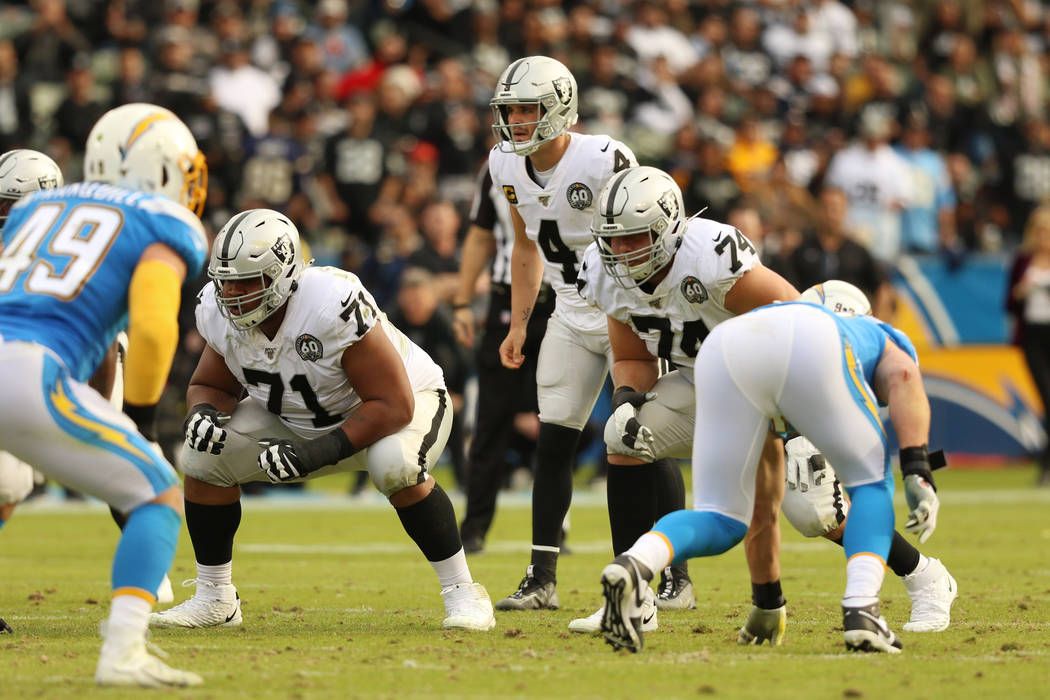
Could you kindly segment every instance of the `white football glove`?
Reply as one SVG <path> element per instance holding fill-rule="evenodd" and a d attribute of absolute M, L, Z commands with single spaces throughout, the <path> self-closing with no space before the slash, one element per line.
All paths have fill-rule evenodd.
<path fill-rule="evenodd" d="M 259 442 L 260 446 L 266 449 L 257 457 L 257 464 L 271 482 L 276 483 L 283 483 L 303 477 L 307 472 L 291 440 L 265 439 Z"/>
<path fill-rule="evenodd" d="M 825 468 L 826 463 L 824 458 L 810 440 L 800 435 L 787 441 L 785 445 L 786 453 L 786 488 L 796 489 L 804 493 L 813 487 L 818 486 L 822 483 L 826 475 Z"/>
<path fill-rule="evenodd" d="M 786 605 L 769 611 L 754 606 L 744 627 L 738 631 L 738 644 L 760 646 L 764 642 L 768 642 L 772 646 L 781 646 L 786 628 Z"/>
<path fill-rule="evenodd" d="M 220 411 L 210 404 L 203 403 L 194 406 L 184 425 L 186 444 L 196 451 L 218 455 L 225 446 L 227 431 L 221 427 L 230 421 L 231 415 Z"/>
<path fill-rule="evenodd" d="M 939 499 L 930 483 L 919 474 L 909 474 L 904 479 L 904 486 L 906 499 L 910 512 L 905 527 L 907 531 L 918 536 L 918 541 L 921 545 L 928 540 L 936 528 L 937 516 L 939 508 Z"/>
<path fill-rule="evenodd" d="M 633 455 L 648 462 L 655 461 L 654 444 L 654 435 L 650 429 L 638 421 L 637 417 L 638 411 L 645 402 L 652 400 L 658 395 L 654 392 L 631 392 L 623 394 L 624 400 L 613 412 L 612 419 L 615 432 L 622 444 L 632 451 Z"/>

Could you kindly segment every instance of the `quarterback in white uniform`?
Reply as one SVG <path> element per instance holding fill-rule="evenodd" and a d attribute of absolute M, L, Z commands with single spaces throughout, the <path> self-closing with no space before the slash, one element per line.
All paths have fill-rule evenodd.
<path fill-rule="evenodd" d="M 202 627 L 239 625 L 242 620 L 239 597 L 232 583 L 232 547 L 240 516 L 240 484 L 257 480 L 287 482 L 353 470 L 367 470 L 377 488 L 389 498 L 404 526 L 438 574 L 446 609 L 443 627 L 488 630 L 495 625 L 486 589 L 472 580 L 461 545 L 451 501 L 428 472 L 443 451 L 453 421 L 440 367 L 387 320 L 355 275 L 333 267 L 310 268 L 302 257 L 298 232 L 288 219 L 276 211 L 258 209 L 242 212 L 230 220 L 216 238 L 208 271 L 214 283 L 202 289 L 196 313 L 198 329 L 207 344 L 187 391 L 186 447 L 183 451 L 187 522 L 197 561 L 196 593 L 188 601 L 150 617 L 154 627 Z"/>
<path fill-rule="evenodd" d="M 619 174 L 600 195 L 594 223 L 595 244 L 586 252 L 579 280 L 580 294 L 608 314 L 617 388 L 616 409 L 607 424 L 605 435 L 610 458 L 638 464 L 665 456 L 689 458 L 693 450 L 696 405 L 693 366 L 701 344 L 711 330 L 721 322 L 765 304 L 795 299 L 799 294 L 789 283 L 761 265 L 749 240 L 733 227 L 702 218 L 684 219 L 679 188 L 666 172 L 641 166 Z M 754 609 L 739 636 L 740 643 L 781 643 L 786 612 L 779 580 L 776 511 L 781 500 L 787 519 L 807 537 L 823 536 L 840 543 L 848 506 L 834 472 L 804 438 L 789 440 L 787 490 L 779 476 L 783 456 L 780 441 L 769 434 L 762 459 L 767 468 L 759 471 L 760 494 L 745 547 L 752 578 Z M 951 600 L 943 601 L 928 584 L 950 578 L 941 563 L 924 557 L 900 536 L 894 537 L 892 561 L 907 561 L 902 574 L 913 602 L 910 629 L 946 628 Z M 862 313 L 871 311 L 862 292 L 844 283 L 826 285 L 838 294 L 827 300 L 823 285 L 816 303 L 845 304 Z M 656 378 L 657 357 L 672 362 L 676 370 Z M 574 622 L 585 632 L 598 627 L 600 615 Z M 848 287 L 854 296 L 843 296 L 841 287 Z"/>
<path fill-rule="evenodd" d="M 567 131 L 577 121 L 578 87 L 570 71 L 558 61 L 544 56 L 532 56 L 514 61 L 500 77 L 491 103 L 498 143 L 489 154 L 490 175 L 510 204 L 515 237 L 511 263 L 511 324 L 499 351 L 503 365 L 514 370 L 521 366 L 527 326 L 545 272 L 556 293 L 556 304 L 539 351 L 537 370 L 537 395 L 540 422 L 534 478 L 531 563 L 516 592 L 496 603 L 498 610 L 557 609 L 556 572 L 562 524 L 572 497 L 572 468 L 580 436 L 608 374 L 610 358 L 605 316 L 582 301 L 575 289 L 582 253 L 591 242 L 590 223 L 596 192 L 616 173 L 637 163 L 629 147 L 606 136 L 584 135 Z M 629 546 L 634 537 L 647 530 L 658 517 L 684 503 L 684 487 L 677 465 L 663 464 L 630 473 L 611 469 L 608 477 L 610 521 L 615 545 Z M 692 600 L 684 568 L 675 593 Z"/>

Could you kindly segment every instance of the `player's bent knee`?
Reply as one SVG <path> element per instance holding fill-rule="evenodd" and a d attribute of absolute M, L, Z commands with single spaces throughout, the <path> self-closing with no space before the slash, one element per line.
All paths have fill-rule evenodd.
<path fill-rule="evenodd" d="M 181 518 L 184 514 L 183 505 L 184 500 L 182 488 L 175 486 L 166 490 L 150 501 L 148 502 L 165 505 L 171 507 Z"/>
<path fill-rule="evenodd" d="M 432 491 L 436 483 L 435 479 L 429 478 L 422 483 L 403 488 L 388 497 L 389 502 L 396 508 L 404 508 L 415 504 L 426 498 Z"/>
<path fill-rule="evenodd" d="M 385 497 L 389 498 L 400 491 L 423 483 L 426 475 L 425 468 L 419 464 L 408 460 L 401 440 L 394 436 L 389 436 L 376 442 L 368 448 L 367 466 L 370 477 L 374 485 Z"/>

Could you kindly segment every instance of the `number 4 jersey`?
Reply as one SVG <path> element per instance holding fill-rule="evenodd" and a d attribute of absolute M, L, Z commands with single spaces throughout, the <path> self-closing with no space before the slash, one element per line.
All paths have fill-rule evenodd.
<path fill-rule="evenodd" d="M 188 279 L 196 277 L 207 255 L 207 242 L 200 220 L 186 207 L 164 197 L 97 183 L 78 183 L 57 189 L 37 192 L 18 201 L 2 231 L 4 248 L 0 258 L 0 334 L 6 340 L 21 340 L 39 343 L 55 351 L 78 382 L 90 378 L 114 339 L 128 324 L 128 293 L 131 277 L 145 249 L 156 242 L 167 245 L 186 262 Z"/>
<path fill-rule="evenodd" d="M 686 232 L 671 264 L 670 270 L 650 294 L 639 288 L 626 288 L 605 272 L 596 244 L 586 250 L 578 282 L 579 294 L 588 302 L 629 327 L 643 340 L 652 356 L 673 362 L 692 383 L 694 362 L 702 341 L 717 324 L 734 316 L 724 305 L 726 294 L 745 272 L 761 264 L 750 241 L 735 228 L 712 220 L 695 218 L 686 222 Z"/>
<path fill-rule="evenodd" d="M 545 265 L 545 278 L 549 280 L 557 295 L 556 312 L 574 327 L 588 331 L 604 328 L 606 319 L 580 299 L 576 291 L 576 280 L 583 251 L 594 241 L 589 227 L 599 191 L 613 173 L 637 165 L 634 154 L 627 146 L 609 137 L 571 133 L 569 146 L 542 186 L 534 179 L 529 158 L 493 149 L 489 155 L 489 168 L 493 182 L 522 217 L 528 238 L 536 242 Z"/>
<path fill-rule="evenodd" d="M 209 346 L 224 358 L 227 366 L 253 399 L 278 416 L 287 427 L 303 438 L 313 438 L 324 434 L 345 421 L 350 412 L 361 403 L 341 364 L 343 352 L 372 330 L 378 321 L 404 363 L 413 391 L 444 387 L 442 371 L 429 355 L 405 336 L 378 311 L 374 299 L 355 275 L 334 267 L 308 267 L 299 278 L 297 290 L 288 297 L 286 315 L 274 339 L 270 340 L 257 328 L 239 332 L 218 310 L 214 284 L 209 284 L 199 293 L 196 313 L 197 327 Z"/>

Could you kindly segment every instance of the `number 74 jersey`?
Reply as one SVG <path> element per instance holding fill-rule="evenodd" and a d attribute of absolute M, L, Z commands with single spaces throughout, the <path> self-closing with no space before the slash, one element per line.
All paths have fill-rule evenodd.
<path fill-rule="evenodd" d="M 549 175 L 546 186 L 539 185 L 530 174 L 528 158 L 511 153 L 504 153 L 495 148 L 488 154 L 491 179 L 524 220 L 526 236 L 536 243 L 544 263 L 545 277 L 556 292 L 557 312 L 577 329 L 591 331 L 605 328 L 605 318 L 582 301 L 576 292 L 575 286 L 583 253 L 593 240 L 590 228 L 599 193 L 608 179 L 615 173 L 637 164 L 634 154 L 626 145 L 607 136 L 588 135 L 571 132 L 569 146 Z"/>
<path fill-rule="evenodd" d="M 734 227 L 711 220 L 695 218 L 686 223 L 687 229 L 667 275 L 650 294 L 639 288 L 626 288 L 604 270 L 596 245 L 590 246 L 585 253 L 577 285 L 581 296 L 589 303 L 630 328 L 642 339 L 653 356 L 672 362 L 692 383 L 694 362 L 700 345 L 714 326 L 735 315 L 725 307 L 725 296 L 744 273 L 760 264 L 754 245 Z"/>
<path fill-rule="evenodd" d="M 308 267 L 298 280 L 298 288 L 288 297 L 286 314 L 275 337 L 271 341 L 257 328 L 242 331 L 235 329 L 220 312 L 215 297 L 215 285 L 209 282 L 199 294 L 196 316 L 198 330 L 210 347 L 223 357 L 229 369 L 253 399 L 278 416 L 289 429 L 304 438 L 319 437 L 344 422 L 351 411 L 362 403 L 341 364 L 344 351 L 374 329 L 378 322 L 403 361 L 413 392 L 444 387 L 443 372 L 429 355 L 392 325 L 377 307 L 374 299 L 354 274 L 332 267 Z"/>

